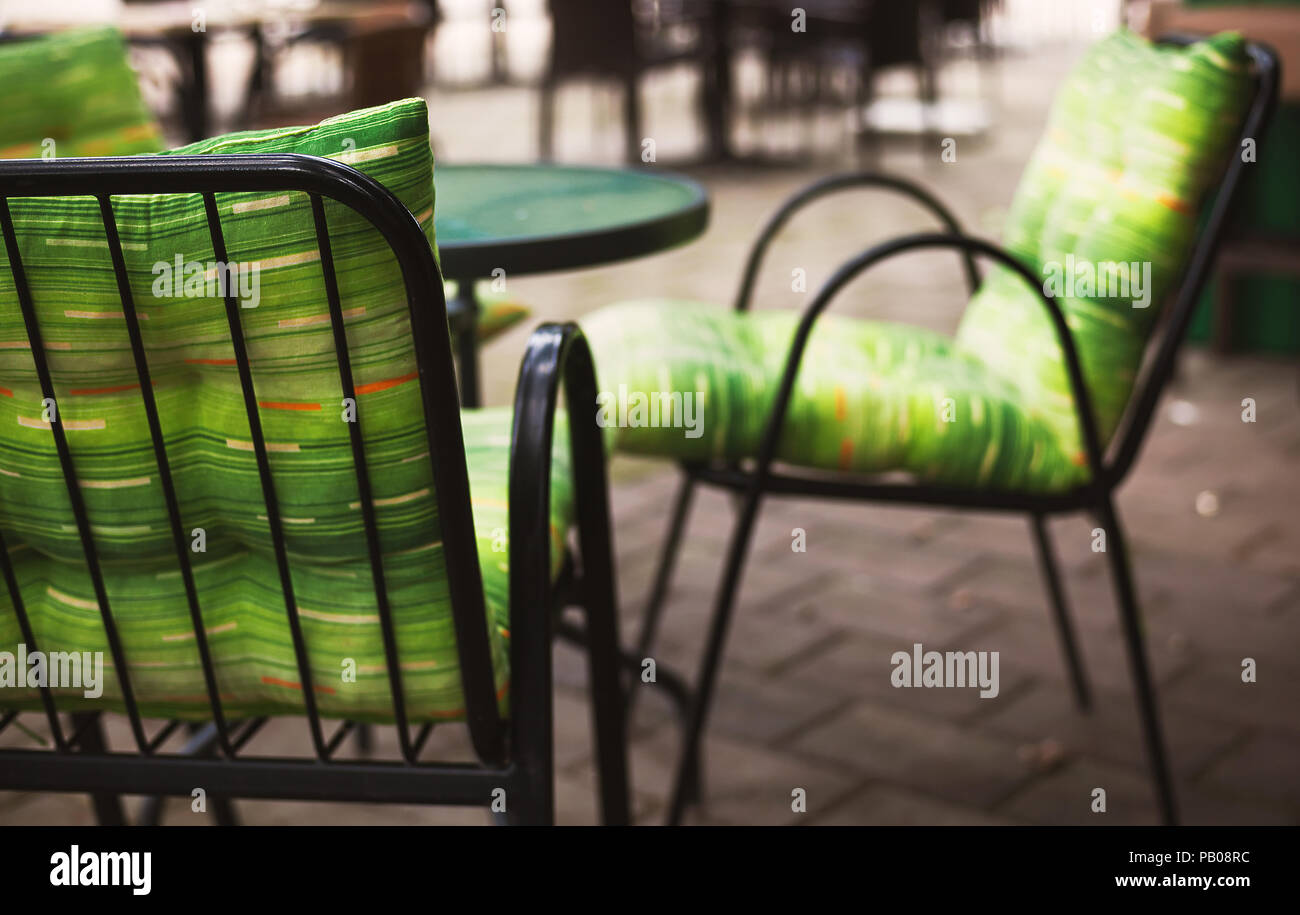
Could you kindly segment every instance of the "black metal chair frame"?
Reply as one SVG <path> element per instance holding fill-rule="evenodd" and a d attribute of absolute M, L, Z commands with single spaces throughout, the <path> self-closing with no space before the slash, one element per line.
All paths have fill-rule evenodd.
<path fill-rule="evenodd" d="M 695 487 L 702 484 L 728 489 L 738 497 L 738 515 L 732 531 L 700 666 L 667 820 L 679 824 L 687 805 L 698 797 L 701 742 L 740 579 L 761 501 L 766 496 L 793 496 L 911 504 L 1028 515 L 1077 704 L 1086 712 L 1091 699 L 1045 519 L 1049 516 L 1078 511 L 1093 512 L 1106 533 L 1109 561 L 1160 814 L 1165 824 L 1177 824 L 1178 814 L 1144 642 L 1131 567 L 1113 496 L 1137 456 L 1161 394 L 1175 367 L 1178 351 L 1209 273 L 1245 168 L 1241 154 L 1232 155 L 1162 327 L 1154 335 L 1123 421 L 1109 449 L 1102 449 L 1075 345 L 1061 309 L 1033 271 L 1000 246 L 964 235 L 952 214 L 930 194 L 905 179 L 868 173 L 841 175 L 818 182 L 791 197 L 764 226 L 750 253 L 734 308 L 747 311 L 761 261 L 776 233 L 805 205 L 837 191 L 866 187 L 887 189 L 912 197 L 940 219 L 948 233 L 905 235 L 871 248 L 844 263 L 813 297 L 796 329 L 756 459 L 745 463 L 682 463 L 682 476 L 634 654 L 650 657 Z M 972 294 L 981 282 L 973 255 L 991 258 L 1018 273 L 1039 295 L 1055 329 L 1067 369 L 1091 479 L 1069 491 L 1049 494 L 960 488 L 919 482 L 895 482 L 842 474 L 805 472 L 774 466 L 776 450 L 802 357 L 816 319 L 840 290 L 868 268 L 905 252 L 945 248 L 960 251 Z M 1258 84 L 1238 140 L 1261 137 L 1276 104 L 1280 68 L 1274 51 L 1253 43 L 1249 48 Z M 1194 36 L 1168 36 L 1161 41 L 1186 45 Z"/>
<path fill-rule="evenodd" d="M 388 189 L 346 164 L 299 154 L 0 161 L 0 225 L 42 390 L 54 391 L 9 209 L 9 197 L 92 196 L 98 200 L 117 281 L 211 708 L 211 717 L 178 753 L 163 747 L 183 722 L 171 721 L 149 737 L 141 720 L 64 429 L 52 422 L 52 445 L 58 452 L 137 751 L 107 752 L 99 712 L 77 712 L 66 731 L 49 687 L 40 693 L 55 749 L 0 749 L 0 789 L 92 793 L 101 824 L 124 821 L 118 794 L 185 795 L 203 785 L 221 822 L 233 820 L 229 798 L 257 798 L 492 807 L 504 788 L 506 822 L 548 824 L 555 818 L 551 643 L 561 609 L 572 604 L 585 610 L 585 625 L 576 632 L 587 646 L 602 816 L 606 823 L 629 823 L 626 734 L 603 442 L 595 423 L 569 422 L 579 557 L 553 582 L 550 561 L 550 458 L 559 389 L 563 382 L 570 417 L 586 416 L 597 395 L 592 360 L 585 338 L 575 324 L 547 324 L 535 331 L 522 362 L 516 396 L 509 471 L 510 651 L 510 715 L 503 718 L 497 704 L 442 277 L 418 222 Z M 236 298 L 230 289 L 225 304 L 299 673 L 314 754 L 288 758 L 242 757 L 238 753 L 268 720 L 229 721 L 222 708 L 181 518 L 111 199 L 121 194 L 202 194 L 216 259 L 227 261 L 216 193 L 301 191 L 310 197 L 344 397 L 355 393 L 323 199 L 346 205 L 381 233 L 394 254 L 405 285 L 433 473 L 468 727 L 476 763 L 424 762 L 419 757 L 434 724 L 410 721 L 405 702 L 363 440 L 357 423 L 350 424 L 351 444 L 382 635 L 401 761 L 335 759 L 335 751 L 357 725 L 346 720 L 328 737 L 319 715 L 291 581 L 280 515 Z M 37 649 L 7 549 L 0 538 L 0 567 L 27 646 Z M 17 719 L 18 711 L 0 709 L 0 731 Z"/>
<path fill-rule="evenodd" d="M 626 163 L 635 164 L 642 162 L 642 106 L 640 96 L 640 78 L 652 69 L 680 64 L 699 63 L 708 55 L 704 47 L 669 51 L 646 46 L 650 36 L 644 36 L 630 0 L 550 0 L 547 5 L 554 26 L 546 71 L 539 85 L 538 144 L 539 158 L 546 160 L 553 158 L 556 93 L 564 82 L 583 77 L 619 83 L 623 98 L 624 153 Z"/>

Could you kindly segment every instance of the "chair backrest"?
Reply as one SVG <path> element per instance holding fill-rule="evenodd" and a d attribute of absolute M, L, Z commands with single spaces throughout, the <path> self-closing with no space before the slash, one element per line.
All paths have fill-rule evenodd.
<path fill-rule="evenodd" d="M 1163 325 L 1150 341 L 1126 412 L 1114 441 L 1107 471 L 1116 479 L 1122 478 L 1131 466 L 1141 445 L 1158 401 L 1174 370 L 1178 354 L 1203 293 L 1220 244 L 1225 234 L 1248 165 L 1255 161 L 1255 157 L 1246 155 L 1247 148 L 1253 148 L 1264 136 L 1278 103 L 1280 75 L 1280 64 L 1276 52 L 1266 45 L 1252 42 L 1246 48 L 1253 70 L 1254 92 L 1215 194 L 1203 216 L 1202 228 L 1187 262 L 1182 281 L 1170 305 L 1165 310 Z M 1197 39 L 1193 36 L 1164 36 L 1161 42 L 1186 46 Z"/>
<path fill-rule="evenodd" d="M 1221 181 L 1250 108 L 1254 86 L 1250 53 L 1239 35 L 1225 34 L 1183 47 L 1159 47 L 1124 30 L 1093 45 L 1059 91 L 1046 131 L 1025 171 L 1010 212 L 1003 242 L 1043 278 L 1046 290 L 1060 300 L 1076 342 L 1103 444 L 1111 439 L 1131 399 L 1147 344 L 1167 297 L 1181 286 L 1198 233 L 1203 200 Z M 1064 443 L 1077 442 L 1078 430 L 1071 392 L 1049 322 L 1032 292 L 1007 269 L 992 271 L 964 314 L 957 340 L 1016 382 L 1027 405 L 1051 422 Z"/>
<path fill-rule="evenodd" d="M 317 754 L 327 758 L 335 743 L 324 736 L 320 719 L 396 720 L 404 757 L 413 761 L 419 745 L 407 722 L 464 716 L 481 760 L 503 759 L 504 732 L 498 704 L 505 646 L 487 626 L 441 279 L 432 251 L 432 191 L 425 106 L 416 99 L 303 129 L 208 141 L 189 150 L 217 155 L 41 162 L 0 162 L 0 341 L 0 532 L 6 590 L 0 602 L 0 641 L 108 654 L 116 681 L 94 707 L 126 711 L 142 753 L 149 751 L 143 716 L 214 720 L 229 754 L 229 721 L 285 713 L 307 714 Z M 254 151 L 263 140 L 317 153 L 335 149 L 385 182 L 338 162 L 300 155 L 220 155 L 226 151 Z M 54 704 L 76 708 L 77 694 L 41 688 L 38 695 L 58 736 Z M 322 680 L 321 671 L 348 671 L 363 688 L 345 690 Z M 382 162 L 417 179 L 390 183 Z"/>

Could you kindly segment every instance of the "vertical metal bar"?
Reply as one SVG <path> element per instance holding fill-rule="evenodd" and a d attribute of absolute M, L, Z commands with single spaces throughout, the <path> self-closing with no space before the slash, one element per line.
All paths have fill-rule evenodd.
<path fill-rule="evenodd" d="M 220 701 L 215 669 L 209 646 L 189 556 L 188 542 L 183 528 L 178 499 L 171 473 L 144 345 L 127 272 L 118 229 L 109 195 L 100 195 L 98 200 L 117 283 L 155 456 L 161 486 L 169 518 L 175 550 L 177 555 L 211 709 L 222 749 L 227 756 L 232 756 L 228 732 Z"/>
<path fill-rule="evenodd" d="M 480 373 L 478 362 L 478 324 L 480 307 L 474 281 L 468 279 L 457 281 L 457 294 L 453 314 L 455 318 L 455 334 L 459 367 L 461 403 L 463 408 L 477 408 L 481 406 Z"/>
<path fill-rule="evenodd" d="M 7 546 L 0 532 L 0 565 L 24 642 L 34 652 L 39 650 L 22 598 Z M 48 684 L 44 684 L 39 688 L 43 705 L 56 747 L 59 751 L 66 751 L 68 747 L 63 734 L 53 697 Z"/>
<path fill-rule="evenodd" d="M 78 731 L 79 750 L 82 754 L 101 756 L 108 752 L 100 712 L 78 712 L 72 714 L 72 724 Z M 119 794 L 107 791 L 98 791 L 90 794 L 98 825 L 105 826 L 126 826 L 127 822 Z"/>
<path fill-rule="evenodd" d="M 326 760 L 328 755 L 314 694 L 314 686 L 294 593 L 281 519 L 265 442 L 260 421 L 260 415 L 237 302 L 230 284 L 226 283 L 223 292 L 227 318 L 240 379 L 250 431 L 257 463 L 273 548 L 280 578 L 312 741 L 319 760 Z M 229 263 L 214 194 L 206 190 L 203 195 L 207 220 L 216 260 L 223 265 Z"/>
<path fill-rule="evenodd" d="M 658 566 L 643 616 L 635 654 L 636 659 L 648 657 L 653 648 L 664 605 L 693 498 L 695 482 L 689 470 L 682 469 L 682 476 L 668 531 L 662 546 Z M 634 689 L 629 690 L 626 701 L 630 714 L 640 690 Z"/>
<path fill-rule="evenodd" d="M 1107 551 L 1126 649 L 1138 705 L 1139 718 L 1143 730 L 1151 775 L 1163 824 L 1174 827 L 1180 823 L 1172 773 L 1170 769 L 1144 637 L 1134 582 L 1126 545 L 1110 492 L 1097 507 L 1098 516 L 1108 538 Z"/>
<path fill-rule="evenodd" d="M 116 625 L 113 619 L 95 544 L 62 421 L 56 402 L 50 425 L 84 554 L 96 597 L 122 695 L 130 720 L 133 735 L 142 754 L 148 755 L 149 749 L 132 689 L 125 657 Z M 53 399 L 54 390 L 34 306 L 22 263 L 7 199 L 0 196 L 0 222 L 33 359 L 44 396 Z"/>
<path fill-rule="evenodd" d="M 428 244 L 412 219 L 410 246 L 393 245 L 406 285 L 412 340 L 417 361 L 429 451 L 445 556 L 446 579 L 459 660 L 466 721 L 476 755 L 484 764 L 499 765 L 507 762 L 507 729 L 500 714 L 481 572 L 476 548 L 465 451 L 442 281 Z"/>
<path fill-rule="evenodd" d="M 1030 513 L 1031 523 L 1041 570 L 1047 584 L 1053 615 L 1075 698 L 1076 704 L 1081 711 L 1086 712 L 1091 709 L 1091 695 L 1084 666 L 1079 649 L 1056 559 L 1054 547 L 1048 533 L 1044 516 L 1040 513 Z"/>
<path fill-rule="evenodd" d="M 368 469 L 358 407 L 355 421 L 348 423 L 351 447 L 370 562 L 398 736 L 403 758 L 414 764 L 416 754 L 409 733 L 395 628 L 386 588 L 381 544 Z M 343 396 L 356 407 L 356 396 L 347 337 L 323 203 L 319 195 L 311 194 L 311 205 L 324 277 Z"/>

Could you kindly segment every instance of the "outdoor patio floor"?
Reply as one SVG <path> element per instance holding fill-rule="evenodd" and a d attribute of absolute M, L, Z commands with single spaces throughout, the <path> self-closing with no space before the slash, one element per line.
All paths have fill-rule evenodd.
<path fill-rule="evenodd" d="M 1078 516 L 1052 522 L 1095 698 L 1091 715 L 1074 711 L 1026 519 L 797 500 L 766 503 L 746 573 L 706 745 L 705 804 L 691 820 L 711 824 L 1120 824 L 1156 822 L 1156 813 L 1104 556 L 1091 552 L 1093 522 Z M 1300 412 L 1295 361 L 1188 351 L 1117 506 L 1129 534 L 1162 712 L 1185 820 L 1197 824 L 1300 824 Z M 712 227 L 694 244 L 656 258 L 579 273 L 513 280 L 512 292 L 536 306 L 538 320 L 573 318 L 615 299 L 665 294 L 725 303 L 734 292 L 745 251 L 762 218 L 796 187 L 846 165 L 827 160 L 791 169 L 695 170 L 714 198 Z M 1078 48 L 1009 58 L 1000 68 L 994 130 L 980 141 L 959 139 L 955 164 L 903 142 L 886 148 L 882 167 L 915 178 L 935 190 L 976 234 L 994 235 L 1060 78 Z M 928 226 L 913 205 L 881 195 L 857 194 L 827 202 L 795 223 L 776 249 L 759 291 L 760 307 L 798 307 L 806 296 L 788 291 L 791 269 L 804 268 L 810 291 L 843 259 L 876 240 Z M 699 494 L 654 659 L 693 676 L 734 512 L 727 496 L 706 489 Z M 619 457 L 614 461 L 614 514 L 624 643 L 633 642 L 676 484 L 667 464 Z M 836 311 L 953 329 L 964 301 L 954 258 L 927 254 L 892 263 L 852 287 Z M 435 136 L 446 159 L 526 158 L 531 154 L 534 97 L 523 89 L 434 95 Z M 557 814 L 563 824 L 597 820 L 582 656 L 563 644 L 557 648 Z M 642 683 L 630 750 L 638 821 L 657 822 L 664 812 L 679 733 L 658 686 Z M 892 688 L 890 656 L 918 642 L 927 649 L 1000 652 L 1000 693 L 984 700 L 972 689 Z M 483 810 L 240 801 L 239 810 L 248 823 L 486 823 Z M 90 823 L 86 797 L 0 793 L 0 823 Z M 487 401 L 508 403 L 528 329 L 519 327 L 484 353 Z M 662 150 L 691 135 L 682 87 L 670 79 L 647 109 Z M 252 753 L 303 752 L 308 746 L 304 722 L 283 719 L 249 745 Z M 455 725 L 436 731 L 428 753 L 465 757 L 463 730 Z M 208 823 L 178 799 L 168 806 L 168 823 Z M 1242 422 L 1242 399 L 1255 398 L 1257 422 Z M 1242 683 L 1244 658 L 1257 662 L 1257 683 Z M 1106 813 L 1091 812 L 1095 787 L 1107 792 Z M 978 91 L 964 70 L 953 77 L 958 91 Z M 792 791 L 806 791 L 807 812 L 792 811 Z M 806 532 L 806 553 L 790 548 L 796 527 Z M 0 742 L 11 746 L 29 739 L 10 727 Z M 391 754 L 394 738 L 381 729 L 378 751 Z M 111 740 L 125 749 L 127 732 L 117 722 Z M 617 118 L 591 129 L 609 140 Z M 470 125 L 451 137 L 449 123 Z"/>

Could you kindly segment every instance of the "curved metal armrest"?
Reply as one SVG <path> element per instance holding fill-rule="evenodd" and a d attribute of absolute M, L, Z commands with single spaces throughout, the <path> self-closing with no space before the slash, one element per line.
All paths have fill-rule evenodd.
<path fill-rule="evenodd" d="M 586 609 L 595 717 L 622 731 L 623 700 L 618 655 L 617 610 L 604 441 L 596 421 L 597 387 L 591 350 L 577 323 L 545 323 L 532 334 L 521 365 L 514 407 L 509 480 L 509 543 L 511 630 L 512 725 L 516 733 L 529 732 L 528 745 L 551 747 L 551 554 L 550 494 L 553 438 L 560 384 L 565 389 L 581 570 L 580 600 Z M 625 759 L 610 758 L 601 767 L 602 801 L 606 822 L 627 823 Z M 539 784 L 538 791 L 550 792 L 552 786 Z"/>
<path fill-rule="evenodd" d="M 978 254 L 991 258 L 1014 270 L 1037 292 L 1051 319 L 1064 356 L 1087 460 L 1094 481 L 1102 478 L 1102 454 L 1090 398 L 1081 369 L 1078 353 L 1060 306 L 1030 269 L 1003 248 L 983 240 L 965 236 L 925 233 L 905 236 L 877 245 L 845 263 L 822 287 L 804 313 L 792 341 L 772 411 L 760 448 L 756 477 L 765 477 L 774 457 L 802 357 L 815 321 L 837 292 L 858 275 L 881 261 L 908 251 L 935 248 L 960 248 L 969 255 Z"/>
<path fill-rule="evenodd" d="M 604 443 L 595 419 L 597 392 L 594 365 L 588 343 L 576 322 L 543 324 L 532 334 L 521 364 L 514 407 L 509 479 L 511 599 L 535 600 L 538 593 L 518 593 L 526 583 L 540 582 L 550 588 L 550 493 L 552 445 L 560 384 L 564 385 L 569 416 L 569 434 L 577 513 L 605 529 L 580 531 L 584 567 L 608 551 L 609 523 Z M 546 548 L 516 555 L 517 550 L 539 531 L 547 532 Z M 586 538 L 598 539 L 601 543 L 588 543 Z"/>
<path fill-rule="evenodd" d="M 734 307 L 739 311 L 747 310 L 761 263 L 775 236 L 798 210 L 817 199 L 843 190 L 863 187 L 882 188 L 895 191 L 916 200 L 937 217 L 952 234 L 960 236 L 964 234 L 956 218 L 932 195 L 918 185 L 903 178 L 871 172 L 857 172 L 832 176 L 810 184 L 790 197 L 763 227 L 751 250 Z M 967 250 L 963 256 L 969 291 L 972 295 L 980 284 L 980 277 L 972 254 Z"/>

